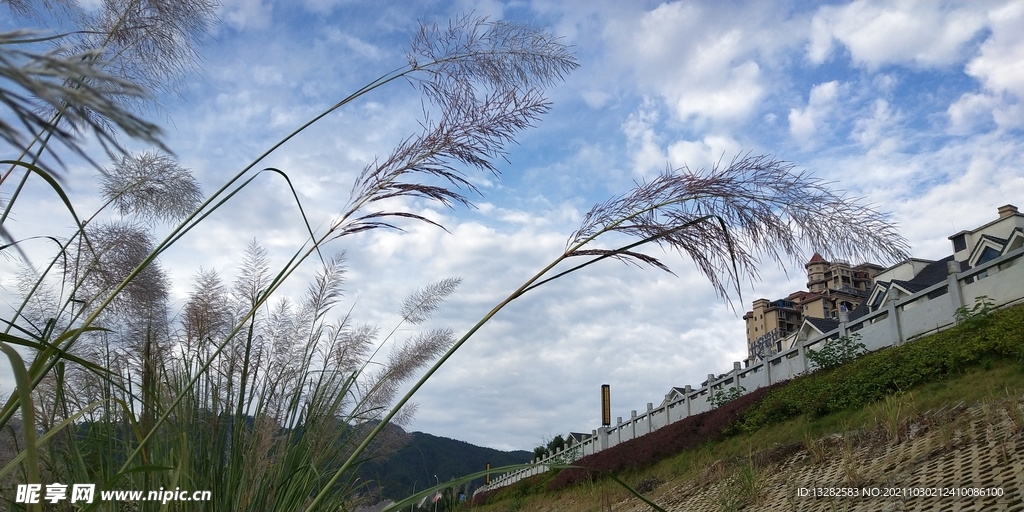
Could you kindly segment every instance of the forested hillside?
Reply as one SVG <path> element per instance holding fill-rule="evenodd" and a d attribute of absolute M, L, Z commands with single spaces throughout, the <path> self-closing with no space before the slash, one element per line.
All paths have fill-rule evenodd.
<path fill-rule="evenodd" d="M 412 494 L 414 488 L 420 490 L 430 486 L 485 469 L 488 462 L 494 467 L 529 462 L 533 454 L 523 450 L 507 452 L 476 446 L 466 442 L 419 432 L 411 432 L 408 445 L 386 459 L 365 464 L 359 472 L 363 480 L 377 482 L 385 498 L 399 499 Z M 483 484 L 483 478 L 470 484 L 469 491 Z"/>

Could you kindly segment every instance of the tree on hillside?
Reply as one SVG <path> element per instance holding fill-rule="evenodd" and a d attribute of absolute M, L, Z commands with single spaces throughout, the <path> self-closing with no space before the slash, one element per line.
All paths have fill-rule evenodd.
<path fill-rule="evenodd" d="M 548 454 L 553 454 L 558 452 L 564 449 L 565 445 L 565 441 L 562 435 L 560 434 L 555 436 L 552 440 L 547 443 L 546 448 Z"/>

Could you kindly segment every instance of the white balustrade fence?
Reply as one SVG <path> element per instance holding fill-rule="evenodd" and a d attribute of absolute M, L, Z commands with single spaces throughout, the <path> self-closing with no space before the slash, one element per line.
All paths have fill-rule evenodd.
<path fill-rule="evenodd" d="M 840 325 L 837 329 L 801 343 L 746 368 L 736 361 L 731 371 L 719 378 L 709 373 L 707 383 L 697 390 L 687 384 L 682 398 L 655 408 L 651 402 L 639 415 L 634 409 L 628 419 L 617 418 L 616 425 L 593 430 L 591 437 L 543 459 L 534 460 L 532 467 L 499 476 L 488 485 L 477 489 L 477 493 L 499 488 L 547 471 L 547 464 L 567 463 L 646 434 L 689 416 L 712 410 L 708 397 L 715 392 L 736 387 L 750 391 L 814 371 L 806 356 L 808 349 L 819 351 L 826 340 L 857 333 L 869 351 L 891 346 L 899 346 L 910 340 L 955 326 L 955 311 L 962 306 L 972 307 L 980 297 L 987 297 L 998 309 L 1024 301 L 1024 249 L 1019 249 L 967 271 L 950 274 L 946 280 L 905 298 L 890 301 L 876 311 Z"/>

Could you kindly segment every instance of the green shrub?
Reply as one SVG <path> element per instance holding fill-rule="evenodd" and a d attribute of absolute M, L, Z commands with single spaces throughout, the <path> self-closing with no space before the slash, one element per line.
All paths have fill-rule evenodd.
<path fill-rule="evenodd" d="M 718 390 L 707 398 L 707 402 L 710 403 L 713 409 L 717 409 L 723 405 L 740 397 L 746 390 L 743 386 L 729 388 L 728 390 L 722 389 Z"/>
<path fill-rule="evenodd" d="M 808 350 L 807 356 L 815 365 L 818 369 L 831 369 L 855 360 L 866 351 L 866 346 L 860 342 L 861 336 L 858 332 L 848 336 L 843 336 L 835 340 L 827 340 L 824 345 L 821 351 Z"/>
<path fill-rule="evenodd" d="M 972 323 L 976 325 L 983 323 L 994 309 L 994 303 L 986 294 L 976 297 L 975 304 L 972 308 L 968 308 L 966 305 L 956 309 L 954 315 L 956 319 L 956 323 L 959 325 L 967 323 Z"/>
<path fill-rule="evenodd" d="M 985 360 L 1014 359 L 1024 357 L 1024 305 L 987 314 L 985 323 L 968 322 L 946 331 L 896 347 L 869 354 L 829 371 L 801 377 L 774 391 L 747 412 L 742 421 L 742 429 L 749 432 L 801 415 L 820 416 L 874 402 L 889 394 L 960 372 Z"/>
<path fill-rule="evenodd" d="M 642 469 L 684 451 L 694 449 L 706 443 L 726 438 L 739 432 L 737 426 L 748 410 L 772 392 L 788 384 L 784 382 L 756 389 L 724 404 L 713 410 L 689 416 L 652 432 L 635 438 L 582 458 L 574 462 L 575 467 L 561 471 L 552 480 L 547 490 L 557 490 L 564 487 L 594 480 L 608 474 L 621 474 L 625 471 Z"/>

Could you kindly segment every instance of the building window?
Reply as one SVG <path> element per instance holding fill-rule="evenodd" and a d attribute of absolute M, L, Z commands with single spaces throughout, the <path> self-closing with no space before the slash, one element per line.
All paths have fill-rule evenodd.
<path fill-rule="evenodd" d="M 955 252 L 966 250 L 967 246 L 966 241 L 966 236 L 964 233 L 953 238 L 953 244 Z"/>
<path fill-rule="evenodd" d="M 976 265 L 979 265 L 992 260 L 999 256 L 999 251 L 991 247 L 986 247 L 983 251 Z"/>

